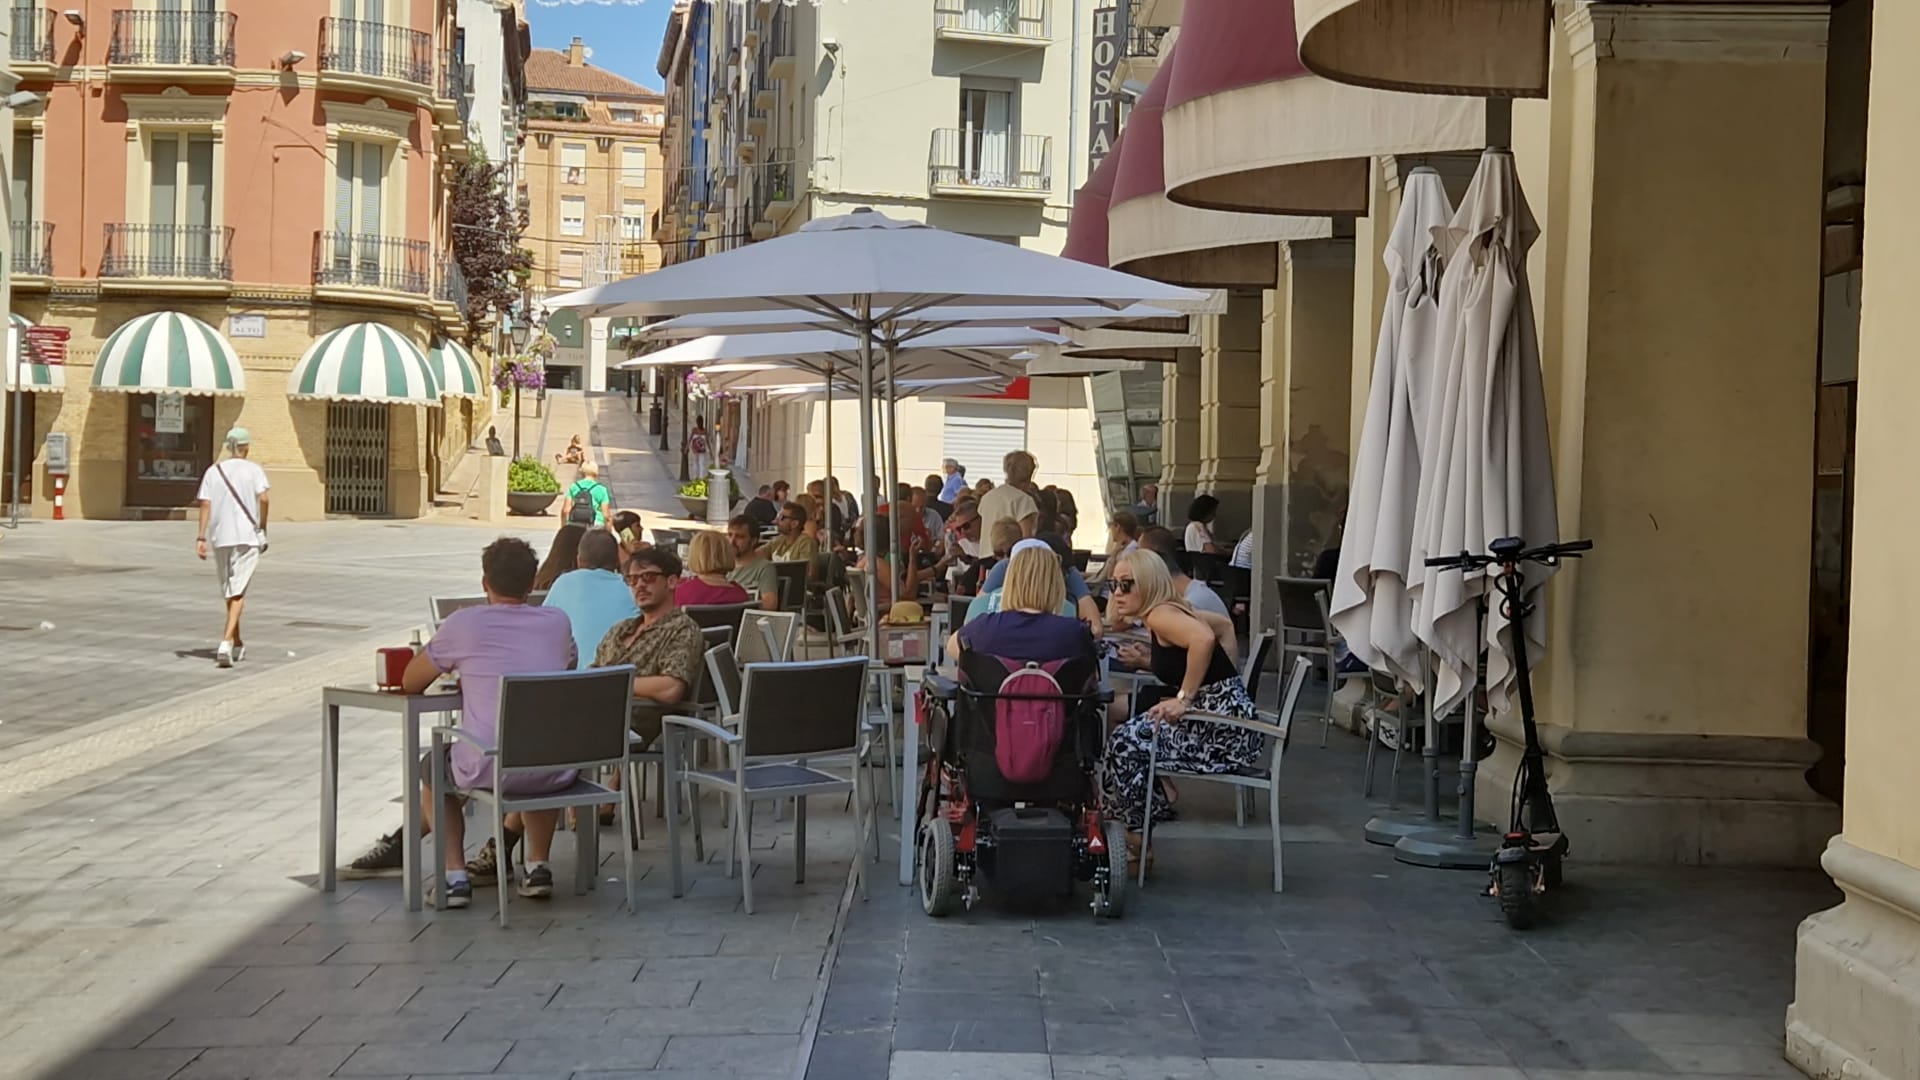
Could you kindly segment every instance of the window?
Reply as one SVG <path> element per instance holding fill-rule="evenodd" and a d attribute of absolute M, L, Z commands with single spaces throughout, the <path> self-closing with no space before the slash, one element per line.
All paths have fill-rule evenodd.
<path fill-rule="evenodd" d="M 610 112 L 612 121 L 619 123 L 636 123 L 639 115 L 635 109 L 627 108 L 612 108 Z"/>
<path fill-rule="evenodd" d="M 1010 182 L 1009 152 L 1012 141 L 1013 96 L 1009 91 L 978 88 L 962 88 L 959 121 L 961 137 L 960 179 L 966 183 L 1005 186 Z"/>
<path fill-rule="evenodd" d="M 560 251 L 559 256 L 559 265 L 556 284 L 560 287 L 577 288 L 583 284 L 584 253 L 580 251 Z"/>
<path fill-rule="evenodd" d="M 12 200 L 11 217 L 14 223 L 35 220 L 35 193 L 33 181 L 36 140 L 31 131 L 17 131 L 14 136 L 10 183 Z"/>
<path fill-rule="evenodd" d="M 585 177 L 587 148 L 585 144 L 577 143 L 567 143 L 562 145 L 562 159 L 563 183 L 570 185 L 584 185 L 586 181 Z"/>
<path fill-rule="evenodd" d="M 342 140 L 337 146 L 334 232 L 341 234 L 379 236 L 384 230 L 383 203 L 384 173 L 389 149 L 381 144 Z"/>
<path fill-rule="evenodd" d="M 621 147 L 622 176 L 624 186 L 645 186 L 647 173 L 647 147 L 629 145 Z"/>
<path fill-rule="evenodd" d="M 561 219 L 560 230 L 562 235 L 573 236 L 585 236 L 586 201 L 584 196 L 562 196 L 560 201 L 561 207 Z"/>
<path fill-rule="evenodd" d="M 642 241 L 647 238 L 647 205 L 644 199 L 628 199 L 622 200 L 621 227 L 623 240 Z"/>
<path fill-rule="evenodd" d="M 133 238 L 124 256 L 144 257 L 146 272 L 162 276 L 207 276 L 217 251 L 213 239 L 214 142 L 212 135 L 162 131 L 152 136 L 149 148 L 148 233 L 145 253 L 139 251 L 137 238 Z"/>

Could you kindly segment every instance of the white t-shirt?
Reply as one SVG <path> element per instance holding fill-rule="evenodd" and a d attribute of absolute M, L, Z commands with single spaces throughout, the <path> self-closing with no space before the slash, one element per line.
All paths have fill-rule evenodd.
<path fill-rule="evenodd" d="M 210 506 L 207 540 L 211 547 L 257 546 L 262 538 L 253 523 L 259 520 L 259 497 L 270 488 L 264 469 L 246 458 L 231 458 L 217 463 L 203 475 L 197 498 Z M 236 492 L 245 500 L 244 506 L 233 497 Z"/>
<path fill-rule="evenodd" d="M 1210 529 L 1206 524 L 1198 521 L 1191 521 L 1187 524 L 1184 536 L 1184 547 L 1189 552 L 1205 552 L 1213 541 Z"/>
<path fill-rule="evenodd" d="M 1009 484 L 1002 484 L 992 489 L 979 501 L 977 509 L 982 520 L 982 538 L 990 539 L 993 526 L 1001 519 L 1012 519 L 1017 522 L 1027 516 L 1038 514 L 1038 504 L 1031 495 Z"/>
<path fill-rule="evenodd" d="M 1253 553 L 1253 533 L 1249 530 L 1234 547 L 1229 565 L 1236 568 L 1251 569 Z"/>

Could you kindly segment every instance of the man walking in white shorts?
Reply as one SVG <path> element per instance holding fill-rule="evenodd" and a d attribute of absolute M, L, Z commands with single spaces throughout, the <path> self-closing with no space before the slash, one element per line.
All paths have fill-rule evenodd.
<path fill-rule="evenodd" d="M 198 493 L 199 517 L 196 554 L 205 561 L 211 552 L 225 600 L 225 630 L 216 655 L 217 665 L 225 669 L 244 657 L 245 646 L 239 628 L 246 590 L 261 555 L 267 548 L 266 530 L 269 483 L 263 469 L 249 460 L 251 434 L 243 427 L 233 427 L 224 439 L 230 457 L 213 465 L 203 477 Z"/>

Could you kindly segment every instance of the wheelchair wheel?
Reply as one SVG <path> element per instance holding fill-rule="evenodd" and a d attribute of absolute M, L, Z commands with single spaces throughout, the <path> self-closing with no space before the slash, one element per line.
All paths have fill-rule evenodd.
<path fill-rule="evenodd" d="M 1106 847 L 1106 866 L 1097 869 L 1092 907 L 1097 918 L 1119 919 L 1124 913 L 1128 876 L 1128 850 L 1126 844 L 1126 831 L 1122 823 L 1115 819 L 1104 822 L 1104 836 Z"/>
<path fill-rule="evenodd" d="M 921 825 L 918 880 L 923 909 L 931 917 L 944 917 L 953 913 L 960 899 L 956 867 L 956 849 L 952 829 L 944 818 L 935 815 Z"/>

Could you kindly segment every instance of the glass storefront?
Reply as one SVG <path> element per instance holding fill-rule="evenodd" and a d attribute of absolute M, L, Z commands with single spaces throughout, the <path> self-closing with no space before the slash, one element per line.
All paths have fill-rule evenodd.
<path fill-rule="evenodd" d="M 168 394 L 130 394 L 126 446 L 127 484 L 126 505 L 134 507 L 183 507 L 195 503 L 200 478 L 213 461 L 213 400 L 207 396 Z"/>
<path fill-rule="evenodd" d="M 1161 431 L 1162 375 L 1159 364 L 1147 364 L 1139 371 L 1112 372 L 1089 376 L 1088 396 L 1094 413 L 1099 465 L 1108 516 L 1137 502 L 1140 485 L 1159 480 L 1161 469 Z"/>

